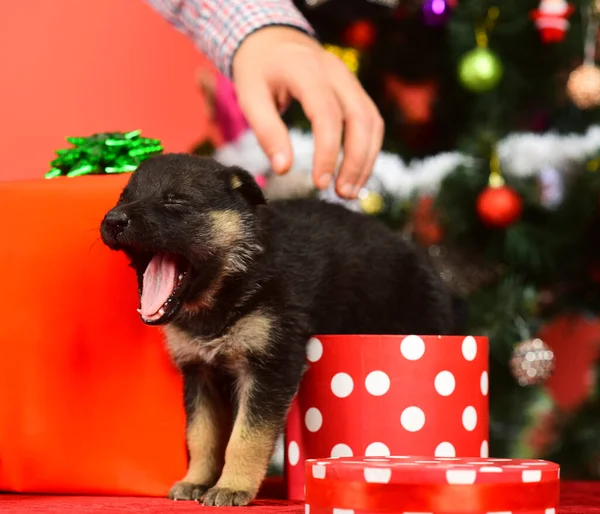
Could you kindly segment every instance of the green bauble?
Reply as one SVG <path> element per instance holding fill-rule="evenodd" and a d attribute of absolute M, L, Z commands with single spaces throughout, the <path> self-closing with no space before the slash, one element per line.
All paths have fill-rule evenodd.
<path fill-rule="evenodd" d="M 461 60 L 458 67 L 459 78 L 464 87 L 476 93 L 481 93 L 493 89 L 501 80 L 503 73 L 503 65 L 497 55 L 487 48 L 480 48 L 478 47 L 465 54 Z"/>

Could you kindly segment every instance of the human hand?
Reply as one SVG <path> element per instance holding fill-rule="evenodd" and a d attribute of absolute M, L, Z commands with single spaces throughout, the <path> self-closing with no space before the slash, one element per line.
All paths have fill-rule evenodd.
<path fill-rule="evenodd" d="M 343 150 L 344 154 L 336 184 L 336 192 L 344 198 L 355 198 L 370 176 L 383 140 L 384 123 L 376 107 L 356 78 L 338 58 L 325 50 L 311 37 L 294 28 L 274 26 L 263 28 L 248 36 L 241 44 L 234 57 L 232 65 L 233 77 L 240 106 L 264 151 L 269 158 L 275 173 L 282 174 L 288 171 L 293 161 L 292 149 L 287 129 L 278 112 L 289 103 L 291 97 L 298 100 L 312 125 L 315 147 L 313 179 L 318 188 L 325 189 L 330 184 L 336 167 L 344 132 Z"/>

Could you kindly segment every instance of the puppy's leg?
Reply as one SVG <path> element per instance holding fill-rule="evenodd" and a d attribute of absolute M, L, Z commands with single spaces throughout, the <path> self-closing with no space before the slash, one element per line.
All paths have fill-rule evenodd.
<path fill-rule="evenodd" d="M 277 374 L 273 374 L 273 366 L 280 363 L 263 364 L 270 370 L 257 373 L 254 369 L 238 378 L 238 388 L 239 407 L 231 437 L 227 446 L 224 469 L 215 487 L 209 489 L 203 500 L 205 506 L 237 506 L 246 505 L 254 499 L 265 476 L 278 436 L 281 432 L 290 405 L 300 380 L 301 372 L 297 373 L 286 364 L 279 369 L 289 374 L 285 383 L 279 382 Z"/>
<path fill-rule="evenodd" d="M 231 401 L 226 389 L 227 384 L 206 367 L 201 365 L 188 365 L 182 369 L 184 381 L 184 394 L 187 422 L 186 433 L 189 461 L 187 473 L 181 481 L 176 482 L 170 490 L 169 497 L 174 500 L 199 500 L 206 491 L 217 482 L 223 466 L 225 449 L 232 425 L 232 408 Z"/>

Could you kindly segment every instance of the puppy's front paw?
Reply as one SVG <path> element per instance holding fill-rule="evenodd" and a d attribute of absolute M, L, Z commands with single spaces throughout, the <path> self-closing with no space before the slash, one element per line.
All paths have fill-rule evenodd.
<path fill-rule="evenodd" d="M 204 497 L 203 504 L 205 506 L 245 506 L 252 500 L 254 495 L 247 491 L 242 491 L 226 488 L 214 487 L 209 489 Z"/>
<path fill-rule="evenodd" d="M 173 485 L 168 495 L 168 498 L 174 500 L 190 500 L 199 501 L 204 493 L 209 489 L 207 486 L 183 481 L 179 481 Z"/>

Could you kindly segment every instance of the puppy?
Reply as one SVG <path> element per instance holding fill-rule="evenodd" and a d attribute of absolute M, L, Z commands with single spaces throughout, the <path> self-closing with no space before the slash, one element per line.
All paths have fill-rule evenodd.
<path fill-rule="evenodd" d="M 170 490 L 169 497 L 176 500 L 203 500 L 204 505 L 217 506 L 246 505 L 254 498 L 262 481 L 289 408 L 306 368 L 305 345 L 313 334 L 447 334 L 453 330 L 450 297 L 430 267 L 410 244 L 373 217 L 353 213 L 341 206 L 313 200 L 292 200 L 267 204 L 253 177 L 242 169 L 223 166 L 211 159 L 178 154 L 167 154 L 147 160 L 133 173 L 116 206 L 107 213 L 101 225 L 101 238 L 111 249 L 126 252 L 137 275 L 141 300 L 139 312 L 143 323 L 163 326 L 169 351 L 183 375 L 189 457 L 188 473 Z"/>

